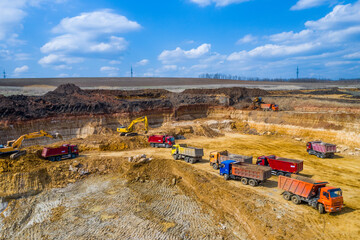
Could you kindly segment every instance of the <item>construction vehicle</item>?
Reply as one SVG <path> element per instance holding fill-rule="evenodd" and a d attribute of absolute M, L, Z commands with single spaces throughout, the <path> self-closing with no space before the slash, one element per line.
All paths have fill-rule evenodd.
<path fill-rule="evenodd" d="M 278 157 L 274 155 L 269 155 L 271 156 L 264 156 L 258 157 L 256 164 L 259 165 L 266 166 L 270 166 L 272 169 L 272 174 L 275 175 L 280 175 L 291 176 L 291 174 L 297 174 L 301 171 L 303 170 L 303 162 L 302 160 L 298 160 L 285 158 Z"/>
<path fill-rule="evenodd" d="M 236 161 L 232 160 L 225 160 L 220 165 L 220 175 L 223 176 L 225 180 L 233 179 L 240 180 L 245 185 L 249 184 L 251 186 L 256 186 L 264 182 L 271 177 L 271 168 L 266 166 L 255 165 Z"/>
<path fill-rule="evenodd" d="M 327 182 L 316 181 L 312 179 L 296 175 L 290 175 L 292 177 L 280 176 L 278 182 L 278 188 L 279 188 L 285 191 L 282 194 L 284 199 L 289 201 L 290 200 L 295 204 L 300 204 L 301 202 L 305 202 L 319 211 L 320 214 L 327 212 L 336 212 L 340 211 L 344 207 L 342 193 L 341 189 L 328 186 L 326 188 Z"/>
<path fill-rule="evenodd" d="M 263 102 L 261 97 L 255 97 L 252 101 L 252 107 L 254 110 L 260 108 L 261 104 L 263 103 L 265 102 Z"/>
<path fill-rule="evenodd" d="M 204 156 L 203 149 L 201 148 L 189 147 L 185 144 L 181 144 L 177 145 L 173 145 L 171 154 L 175 160 L 184 159 L 186 163 L 187 162 L 193 164 L 199 161 L 201 161 L 203 156 Z"/>
<path fill-rule="evenodd" d="M 264 104 L 260 104 L 260 108 L 264 111 L 279 111 L 279 109 L 278 105 L 272 104 L 268 104 L 262 103 Z"/>
<path fill-rule="evenodd" d="M 173 136 L 161 135 L 151 135 L 150 137 L 149 135 L 148 142 L 149 142 L 151 147 L 161 147 L 168 148 L 172 147 L 175 143 L 175 139 Z"/>
<path fill-rule="evenodd" d="M 53 135 L 50 134 L 42 130 L 38 131 L 40 132 L 35 132 L 23 135 L 18 138 L 19 139 L 8 141 L 5 146 L 1 145 L 0 150 L 0 155 L 7 154 L 11 154 L 9 159 L 15 159 L 21 156 L 26 154 L 26 150 L 20 150 L 22 143 L 25 139 L 30 139 L 43 137 L 56 138 L 62 138 L 62 136 L 57 133 Z"/>
<path fill-rule="evenodd" d="M 132 121 L 126 128 L 126 126 L 122 126 L 118 128 L 117 127 L 117 132 L 121 133 L 120 134 L 120 136 L 134 136 L 139 134 L 135 132 L 135 124 L 142 122 L 144 122 L 145 135 L 148 131 L 148 121 L 147 116 L 142 116 L 144 117 L 140 117 Z"/>
<path fill-rule="evenodd" d="M 327 158 L 325 157 L 333 158 L 335 153 L 336 153 L 336 145 L 319 141 L 311 141 L 313 142 L 308 142 L 306 146 L 307 148 L 307 152 L 311 155 L 315 155 L 320 158 Z"/>
<path fill-rule="evenodd" d="M 252 164 L 252 161 L 253 157 L 251 156 L 246 156 L 234 154 L 229 153 L 226 149 L 225 151 L 216 151 L 210 152 L 210 157 L 209 155 L 210 162 L 210 166 L 212 166 L 215 170 L 219 169 L 219 167 L 220 163 L 226 160 L 234 160 L 238 161 Z"/>
<path fill-rule="evenodd" d="M 74 158 L 78 157 L 79 153 L 79 151 L 77 145 L 75 145 L 65 144 L 61 146 L 56 148 L 49 148 L 47 147 L 43 148 L 42 154 L 41 155 L 42 157 L 51 161 L 59 161 L 63 159 L 67 159 Z"/>

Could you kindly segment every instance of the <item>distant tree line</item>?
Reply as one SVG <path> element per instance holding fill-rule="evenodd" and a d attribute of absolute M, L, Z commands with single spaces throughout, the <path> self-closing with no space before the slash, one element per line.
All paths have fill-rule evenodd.
<path fill-rule="evenodd" d="M 286 79 L 282 78 L 265 78 L 251 77 L 247 77 L 235 75 L 218 73 L 208 74 L 210 73 L 199 74 L 199 78 L 216 79 L 232 80 L 253 81 L 264 81 L 285 82 L 330 82 L 334 81 L 334 80 L 322 78 L 301 78 L 297 79 L 293 78 Z M 347 83 L 358 83 L 360 82 L 360 78 L 352 79 L 344 79 L 342 78 L 337 80 L 340 81 Z"/>

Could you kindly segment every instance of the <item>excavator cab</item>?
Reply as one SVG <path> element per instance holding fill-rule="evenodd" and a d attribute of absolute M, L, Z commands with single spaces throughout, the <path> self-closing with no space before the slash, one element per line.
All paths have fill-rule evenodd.
<path fill-rule="evenodd" d="M 117 128 L 117 132 L 121 133 L 120 134 L 120 136 L 134 136 L 139 134 L 135 132 L 135 124 L 142 122 L 144 122 L 145 135 L 148 131 L 148 121 L 147 116 L 143 116 L 145 117 L 140 117 L 132 121 L 127 127 L 125 126 L 119 126 L 121 127 Z"/>

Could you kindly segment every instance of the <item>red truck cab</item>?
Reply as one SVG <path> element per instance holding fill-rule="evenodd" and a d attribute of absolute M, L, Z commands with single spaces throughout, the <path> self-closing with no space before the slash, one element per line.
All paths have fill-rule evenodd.
<path fill-rule="evenodd" d="M 272 174 L 275 175 L 289 176 L 292 174 L 297 174 L 301 171 L 303 170 L 303 161 L 301 160 L 290 159 L 278 157 L 274 155 L 269 155 L 271 156 L 264 156 L 258 157 L 256 164 L 259 165 L 266 166 L 270 166 L 272 169 Z"/>
<path fill-rule="evenodd" d="M 173 136 L 161 135 L 151 135 L 150 137 L 149 135 L 148 142 L 149 142 L 151 147 L 158 147 L 171 148 L 175 143 L 175 139 Z"/>

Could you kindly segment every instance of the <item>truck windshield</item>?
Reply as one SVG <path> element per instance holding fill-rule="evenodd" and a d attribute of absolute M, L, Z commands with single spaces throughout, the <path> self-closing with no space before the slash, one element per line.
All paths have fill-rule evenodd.
<path fill-rule="evenodd" d="M 332 198 L 338 197 L 342 196 L 342 193 L 341 189 L 331 189 L 333 190 L 329 190 L 330 196 Z"/>
<path fill-rule="evenodd" d="M 171 137 L 170 140 L 173 144 L 175 141 L 174 137 Z"/>

